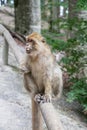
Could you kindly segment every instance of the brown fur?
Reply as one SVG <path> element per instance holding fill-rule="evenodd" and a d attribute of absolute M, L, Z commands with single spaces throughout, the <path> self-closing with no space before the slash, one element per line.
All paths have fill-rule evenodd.
<path fill-rule="evenodd" d="M 24 74 L 24 78 L 25 84 L 26 89 L 33 95 L 40 93 L 44 94 L 47 97 L 52 97 L 52 95 L 59 97 L 61 97 L 60 96 L 62 92 L 63 83 L 62 76 L 62 72 L 60 68 L 55 61 L 52 53 L 49 47 L 44 40 L 44 39 L 40 34 L 36 33 L 32 33 L 31 35 L 27 36 L 26 41 L 27 41 L 26 48 L 26 58 L 24 63 L 25 67 L 29 70 L 29 72 Z M 29 75 L 29 77 L 28 79 L 26 75 Z"/>

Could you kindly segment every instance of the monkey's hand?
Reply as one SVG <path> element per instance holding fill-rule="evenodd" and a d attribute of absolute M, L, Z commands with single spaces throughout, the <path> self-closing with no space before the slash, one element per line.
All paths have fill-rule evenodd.
<path fill-rule="evenodd" d="M 51 102 L 51 95 L 47 94 L 46 94 L 42 96 L 43 100 L 43 103 L 47 103 Z"/>
<path fill-rule="evenodd" d="M 47 103 L 51 102 L 51 96 L 49 95 L 45 95 L 37 94 L 34 99 L 38 104 L 41 103 Z"/>
<path fill-rule="evenodd" d="M 36 94 L 34 98 L 34 99 L 38 104 L 41 103 L 42 98 L 41 94 Z"/>
<path fill-rule="evenodd" d="M 31 71 L 23 64 L 20 64 L 19 69 L 23 72 L 27 73 Z"/>

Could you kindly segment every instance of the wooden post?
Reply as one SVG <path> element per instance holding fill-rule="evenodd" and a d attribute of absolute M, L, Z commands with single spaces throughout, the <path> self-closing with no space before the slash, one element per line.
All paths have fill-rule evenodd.
<path fill-rule="evenodd" d="M 8 54 L 9 46 L 7 42 L 5 41 L 3 45 L 3 51 L 2 55 L 3 65 L 8 65 Z"/>
<path fill-rule="evenodd" d="M 46 125 L 48 129 L 49 130 L 64 130 L 62 125 L 58 117 L 58 115 L 53 106 L 52 103 L 40 103 L 40 105 L 39 106 L 43 117 L 45 121 Z"/>
<path fill-rule="evenodd" d="M 38 105 L 34 100 L 32 97 L 32 130 L 42 130 L 42 117 L 39 106 Z"/>

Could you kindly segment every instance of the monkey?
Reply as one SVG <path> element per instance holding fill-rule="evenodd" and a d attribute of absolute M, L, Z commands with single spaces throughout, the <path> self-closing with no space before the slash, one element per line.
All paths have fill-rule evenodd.
<path fill-rule="evenodd" d="M 46 42 L 45 38 L 41 35 L 35 32 L 26 37 L 26 48 L 25 46 L 26 54 L 24 59 L 24 63 L 22 63 L 22 66 L 25 66 L 26 70 L 24 74 L 24 85 L 27 90 L 31 95 L 32 96 L 36 96 L 36 100 L 43 100 L 43 102 L 51 102 L 51 99 L 55 97 L 60 98 L 61 94 L 62 94 L 63 84 L 62 72 L 61 67 L 57 64 L 53 55 L 50 48 Z M 41 98 L 40 96 L 41 94 Z"/>

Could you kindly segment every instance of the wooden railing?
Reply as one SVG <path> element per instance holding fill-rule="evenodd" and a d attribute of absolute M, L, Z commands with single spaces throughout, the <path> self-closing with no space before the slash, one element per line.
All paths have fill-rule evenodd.
<path fill-rule="evenodd" d="M 63 130 L 62 124 L 61 123 L 59 119 L 58 120 L 58 115 L 53 106 L 52 103 L 43 103 L 39 104 L 34 101 L 34 99 L 30 99 L 32 100 L 32 130 L 40 130 L 44 129 L 42 127 L 42 122 L 41 118 L 43 117 L 45 122 L 48 129 L 49 130 Z M 4 26 L 0 25 L 0 34 L 3 35 L 5 40 L 5 44 L 3 46 L 3 63 L 4 65 L 8 65 L 8 55 L 9 45 L 12 50 L 19 64 L 20 65 L 22 58 L 24 54 L 22 54 L 22 53 L 17 45 L 17 44 L 9 32 Z"/>

